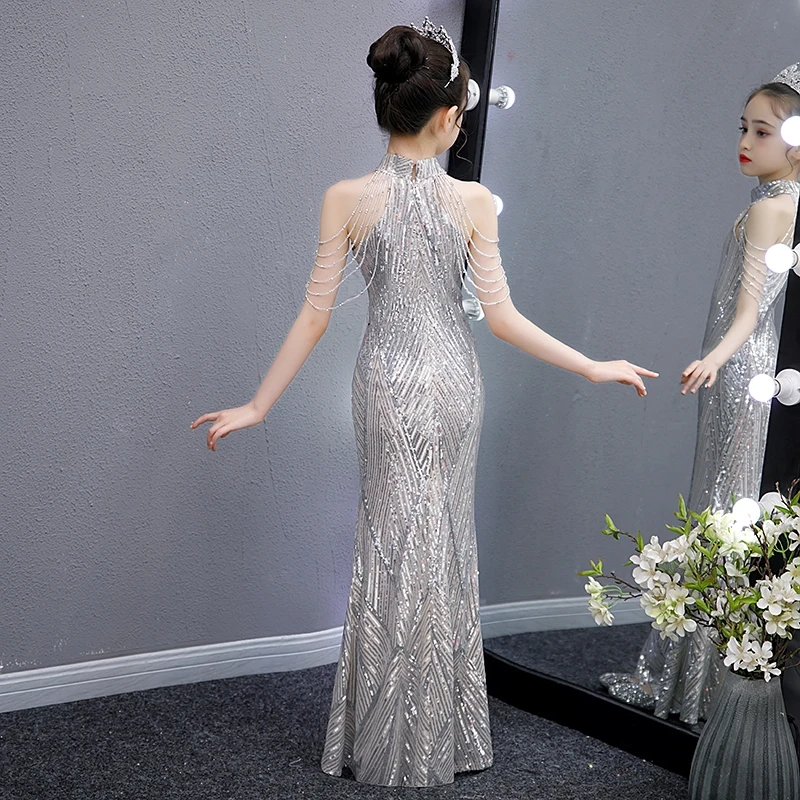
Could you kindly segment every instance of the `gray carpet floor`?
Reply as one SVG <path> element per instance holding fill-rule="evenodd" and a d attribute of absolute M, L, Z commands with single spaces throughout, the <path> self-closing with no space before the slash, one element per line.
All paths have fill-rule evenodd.
<path fill-rule="evenodd" d="M 0 715 L 0 799 L 5 800 L 267 800 L 373 798 L 476 800 L 673 800 L 686 798 L 687 786 L 683 778 L 581 734 L 490 699 L 495 765 L 484 772 L 459 775 L 451 786 L 427 789 L 403 789 L 363 786 L 348 778 L 331 778 L 320 771 L 319 764 L 334 676 L 333 665 L 302 671 L 239 678 L 158 689 L 15 712 Z"/>

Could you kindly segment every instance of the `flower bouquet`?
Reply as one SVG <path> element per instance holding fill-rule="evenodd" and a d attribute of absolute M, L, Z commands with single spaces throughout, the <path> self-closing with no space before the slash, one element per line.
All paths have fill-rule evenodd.
<path fill-rule="evenodd" d="M 620 600 L 637 597 L 661 637 L 677 640 L 703 626 L 733 672 L 744 677 L 769 679 L 800 663 L 800 650 L 789 646 L 792 631 L 800 628 L 800 504 L 800 493 L 767 508 L 761 506 L 746 520 L 738 514 L 704 511 L 700 513 L 688 510 L 682 497 L 675 515 L 680 524 L 666 527 L 675 537 L 662 542 L 654 535 L 647 544 L 639 531 L 636 536 L 618 529 L 610 517 L 606 516 L 605 535 L 632 539 L 636 549 L 627 565 L 632 565 L 633 584 L 612 572 L 605 574 L 602 561 L 591 562 L 591 568 L 578 574 L 588 577 L 589 608 L 597 624 L 613 624 L 613 608 Z"/>

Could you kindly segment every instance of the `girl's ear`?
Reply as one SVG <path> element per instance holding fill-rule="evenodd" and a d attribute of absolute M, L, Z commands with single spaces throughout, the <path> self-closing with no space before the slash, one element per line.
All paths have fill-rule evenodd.
<path fill-rule="evenodd" d="M 456 124 L 457 124 L 459 116 L 459 106 L 453 106 L 444 110 L 443 121 L 443 125 L 449 133 Z"/>
<path fill-rule="evenodd" d="M 787 155 L 791 162 L 796 165 L 800 164 L 800 146 L 794 146 L 789 148 Z"/>

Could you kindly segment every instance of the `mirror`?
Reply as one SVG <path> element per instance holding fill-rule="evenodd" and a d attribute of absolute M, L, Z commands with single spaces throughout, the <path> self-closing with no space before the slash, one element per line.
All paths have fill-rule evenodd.
<path fill-rule="evenodd" d="M 798 12 L 795 1 L 742 3 L 738 13 L 718 3 L 703 7 L 604 5 L 583 0 L 565 5 L 500 4 L 491 84 L 512 86 L 517 101 L 509 111 L 489 107 L 480 180 L 505 203 L 500 220 L 501 245 L 515 304 L 547 331 L 596 358 L 624 358 L 662 373 L 642 403 L 629 389 L 596 386 L 510 351 L 476 323 L 487 393 L 476 499 L 486 651 L 600 694 L 602 672 L 632 670 L 651 627 L 637 603 L 616 607 L 614 627 L 597 628 L 586 609 L 585 579 L 575 574 L 598 557 L 622 575 L 631 549 L 601 535 L 606 512 L 622 528 L 662 537 L 673 516 L 678 494 L 689 495 L 698 425 L 698 399 L 680 394 L 680 373 L 699 355 L 725 238 L 747 205 L 758 180 L 742 176 L 737 156 L 739 118 L 750 91 L 799 58 L 793 28 Z M 796 422 L 797 410 L 779 408 L 774 408 L 763 481 L 785 485 L 800 473 L 800 440 L 784 435 Z M 800 366 L 798 278 L 791 276 L 779 366 Z M 721 15 L 738 22 L 721 26 Z"/>

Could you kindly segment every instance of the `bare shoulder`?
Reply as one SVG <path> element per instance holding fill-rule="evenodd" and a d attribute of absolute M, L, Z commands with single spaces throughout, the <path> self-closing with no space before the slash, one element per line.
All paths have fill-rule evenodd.
<path fill-rule="evenodd" d="M 497 223 L 496 212 L 493 197 L 490 191 L 480 183 L 473 181 L 462 181 L 453 178 L 449 178 L 462 200 L 476 228 L 481 232 L 495 232 Z"/>
<path fill-rule="evenodd" d="M 342 180 L 330 186 L 326 191 L 324 197 L 325 202 L 335 205 L 354 205 L 374 174 L 373 172 L 359 178 Z"/>
<path fill-rule="evenodd" d="M 353 213 L 364 190 L 374 173 L 359 178 L 342 180 L 330 186 L 324 193 L 321 210 L 321 230 L 325 233 L 342 230 Z"/>
<path fill-rule="evenodd" d="M 453 184 L 466 204 L 471 205 L 476 205 L 480 206 L 489 203 L 493 203 L 491 192 L 484 186 L 478 182 L 474 181 L 463 181 L 450 177 L 448 178 Z"/>
<path fill-rule="evenodd" d="M 795 219 L 796 205 L 794 198 L 788 194 L 781 194 L 774 197 L 766 198 L 752 205 L 748 216 L 756 223 L 781 225 L 785 226 Z"/>

